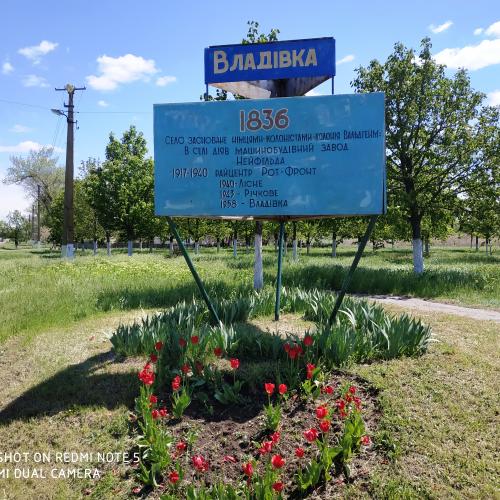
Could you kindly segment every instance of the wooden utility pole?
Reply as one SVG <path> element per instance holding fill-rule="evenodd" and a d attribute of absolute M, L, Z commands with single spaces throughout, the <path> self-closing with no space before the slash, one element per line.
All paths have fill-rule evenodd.
<path fill-rule="evenodd" d="M 56 88 L 55 91 L 66 91 L 68 94 L 68 104 L 63 104 L 68 110 L 67 114 L 59 110 L 52 110 L 57 114 L 66 116 L 67 120 L 67 134 L 66 157 L 65 180 L 64 207 L 63 231 L 62 238 L 62 257 L 74 258 L 74 213 L 73 209 L 74 203 L 74 188 L 73 184 L 74 178 L 74 107 L 73 102 L 74 92 L 80 90 L 86 90 L 86 87 L 76 88 L 72 84 L 68 84 L 63 88 Z"/>

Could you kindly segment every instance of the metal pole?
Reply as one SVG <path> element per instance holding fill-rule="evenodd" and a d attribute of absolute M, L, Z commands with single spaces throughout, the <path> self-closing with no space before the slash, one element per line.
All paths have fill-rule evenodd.
<path fill-rule="evenodd" d="M 283 247 L 284 231 L 284 221 L 280 221 L 279 242 L 278 265 L 277 281 L 276 284 L 276 291 L 275 314 L 275 321 L 279 321 L 280 305 L 281 288 L 282 266 Z"/>
<path fill-rule="evenodd" d="M 205 302 L 208 308 L 216 323 L 217 324 L 222 324 L 209 297 L 197 272 L 182 241 L 178 232 L 175 224 L 171 217 L 167 216 L 167 220 L 169 224 L 172 233 L 176 239 L 180 249 L 193 276 Z"/>
<path fill-rule="evenodd" d="M 350 268 L 348 273 L 344 279 L 342 286 L 334 306 L 334 308 L 329 319 L 328 324 L 330 326 L 335 322 L 336 316 L 339 310 L 348 287 L 349 287 L 353 274 L 356 269 L 365 247 L 374 228 L 378 215 L 373 215 L 375 216 L 371 216 L 369 224 L 365 233 L 359 245 L 353 262 Z"/>

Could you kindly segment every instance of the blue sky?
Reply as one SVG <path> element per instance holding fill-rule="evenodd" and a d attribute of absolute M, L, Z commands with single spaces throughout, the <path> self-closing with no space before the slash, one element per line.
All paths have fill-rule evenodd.
<path fill-rule="evenodd" d="M 215 3 L 193 1 L 189 2 L 112 0 L 63 3 L 50 0 L 3 0 L 0 9 L 3 25 L 0 35 L 0 180 L 4 177 L 11 155 L 26 155 L 29 149 L 47 145 L 55 146 L 63 166 L 66 135 L 66 120 L 51 113 L 49 108 L 62 108 L 65 92 L 54 92 L 54 87 L 63 87 L 67 82 L 88 87 L 86 91 L 77 93 L 75 100 L 79 128 L 75 142 L 75 166 L 88 157 L 103 157 L 109 133 L 113 130 L 118 136 L 133 123 L 145 134 L 152 155 L 152 107 L 153 103 L 197 101 L 203 90 L 203 48 L 210 45 L 238 43 L 247 32 L 247 20 L 256 20 L 266 34 L 272 27 L 280 28 L 280 40 L 332 36 L 336 38 L 337 62 L 336 93 L 349 93 L 355 68 L 374 59 L 385 60 L 397 40 L 416 49 L 424 36 L 431 36 L 435 58 L 449 66 L 451 75 L 458 67 L 468 67 L 473 87 L 487 94 L 490 104 L 500 104 L 500 6 L 497 0 L 455 1 L 384 2 L 364 1 L 351 2 L 321 1 L 274 1 L 232 2 L 221 0 Z M 14 209 L 24 210 L 29 204 L 20 188 L 0 184 L 0 219 Z M 317 93 L 329 93 L 330 82 L 317 88 Z"/>

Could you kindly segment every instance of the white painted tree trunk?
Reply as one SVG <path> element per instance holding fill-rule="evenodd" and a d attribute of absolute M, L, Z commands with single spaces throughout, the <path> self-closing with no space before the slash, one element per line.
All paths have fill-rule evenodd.
<path fill-rule="evenodd" d="M 336 258 L 337 254 L 336 253 L 337 243 L 336 238 L 333 238 L 332 243 L 332 258 Z"/>
<path fill-rule="evenodd" d="M 217 251 L 219 254 L 220 250 L 220 241 L 217 241 Z"/>
<path fill-rule="evenodd" d="M 254 271 L 254 289 L 258 290 L 262 289 L 264 284 L 263 281 L 263 270 L 262 247 L 262 235 L 255 233 L 255 248 Z"/>
<path fill-rule="evenodd" d="M 97 255 L 98 251 L 98 245 L 97 240 L 94 240 L 93 243 L 93 252 L 94 256 Z"/>
<path fill-rule="evenodd" d="M 195 243 L 195 254 L 199 254 L 199 243 L 197 240 Z"/>
<path fill-rule="evenodd" d="M 310 246 L 311 246 L 309 242 L 307 242 L 306 245 L 306 253 L 309 254 L 310 252 Z"/>
<path fill-rule="evenodd" d="M 107 241 L 107 256 L 111 256 L 111 245 L 110 241 Z"/>
<path fill-rule="evenodd" d="M 296 261 L 298 260 L 298 256 L 297 241 L 295 238 L 292 243 L 292 252 L 293 260 Z"/>
<path fill-rule="evenodd" d="M 129 240 L 128 243 L 127 247 L 128 251 L 128 256 L 132 256 L 133 254 L 133 241 Z"/>
<path fill-rule="evenodd" d="M 236 257 L 237 255 L 237 239 L 235 239 L 237 238 L 233 239 L 233 256 Z"/>
<path fill-rule="evenodd" d="M 143 247 L 143 242 L 141 238 L 140 243 L 140 250 L 142 253 Z"/>
<path fill-rule="evenodd" d="M 422 238 L 412 239 L 413 255 L 413 263 L 414 271 L 417 275 L 423 273 L 424 269 L 422 245 Z"/>
<path fill-rule="evenodd" d="M 175 254 L 174 253 L 174 244 L 173 240 L 170 240 L 169 245 L 169 250 L 171 255 Z"/>

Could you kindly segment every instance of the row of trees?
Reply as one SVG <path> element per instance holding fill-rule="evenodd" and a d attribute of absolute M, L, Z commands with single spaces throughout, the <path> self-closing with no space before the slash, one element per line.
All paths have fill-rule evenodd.
<path fill-rule="evenodd" d="M 430 39 L 423 39 L 419 53 L 398 43 L 384 64 L 374 59 L 367 67 L 358 67 L 352 86 L 356 92 L 384 91 L 386 96 L 386 136 L 388 213 L 379 218 L 372 238 L 372 242 L 403 240 L 412 241 L 414 270 L 418 273 L 423 272 L 423 254 L 431 238 L 445 238 L 454 228 L 486 239 L 487 244 L 500 233 L 500 141 L 499 108 L 485 105 L 485 95 L 471 88 L 467 72 L 461 69 L 449 78 L 444 67 L 432 60 Z M 75 182 L 75 233 L 77 240 L 106 238 L 109 250 L 112 234 L 129 240 L 129 249 L 133 240 L 151 241 L 155 235 L 163 241 L 173 241 L 165 220 L 154 216 L 153 195 L 153 160 L 147 156 L 146 141 L 141 133 L 131 126 L 120 139 L 110 134 L 104 162 L 90 159 L 82 163 L 80 179 Z M 49 149 L 32 154 L 25 161 L 14 156 L 6 181 L 24 184 L 29 192 L 33 192 L 35 185 L 41 184 L 46 225 L 50 227 L 52 240 L 59 243 L 62 224 L 62 173 Z M 257 255 L 261 239 L 276 240 L 277 224 L 266 223 L 210 221 L 194 219 L 179 221 L 182 231 L 194 241 L 197 249 L 199 241 L 209 236 L 219 245 L 222 241 L 243 239 L 248 245 L 255 239 Z M 302 239 L 307 247 L 315 240 L 331 235 L 333 256 L 338 242 L 345 238 L 360 238 L 367 223 L 358 218 L 298 222 L 287 226 L 293 240 Z M 268 34 L 259 34 L 258 24 L 251 21 L 244 43 L 257 43 L 277 40 L 278 30 L 274 29 Z M 228 99 L 227 92 L 216 92 L 215 101 Z"/>

